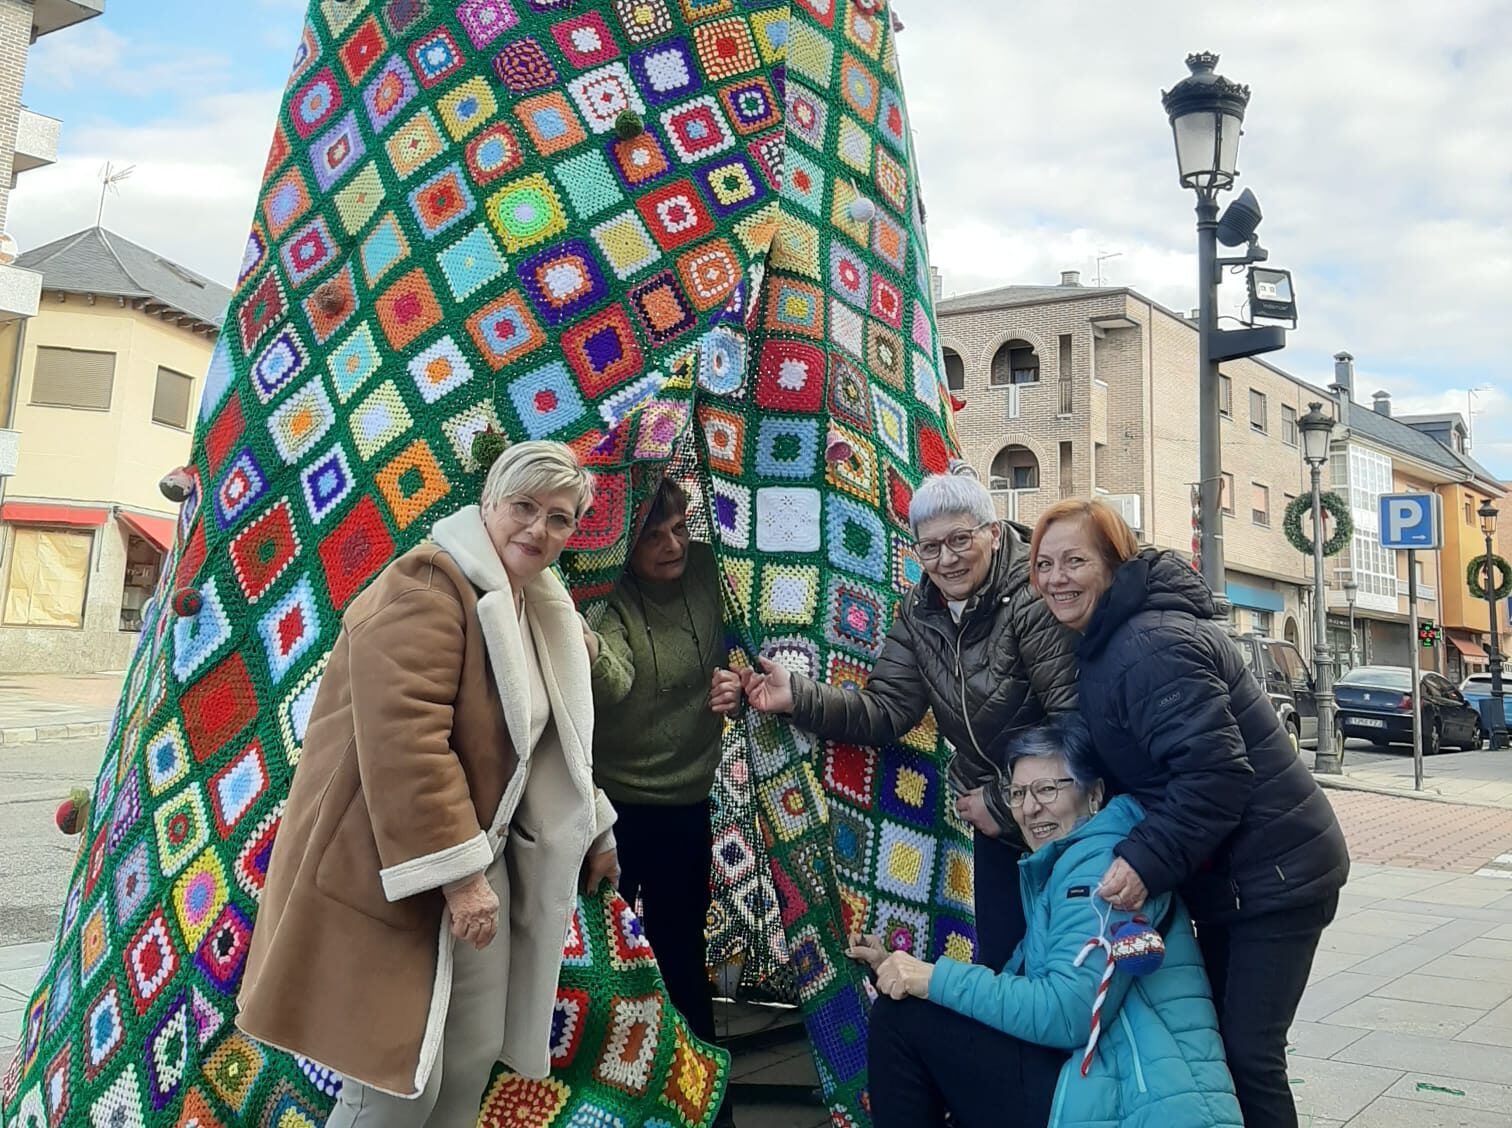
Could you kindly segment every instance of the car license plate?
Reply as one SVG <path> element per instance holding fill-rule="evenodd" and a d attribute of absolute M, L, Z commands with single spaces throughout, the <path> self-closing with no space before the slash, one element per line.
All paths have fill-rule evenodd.
<path fill-rule="evenodd" d="M 1351 723 L 1359 727 L 1378 728 L 1386 728 L 1386 723 L 1383 719 L 1362 717 L 1360 718 L 1353 718 Z"/>

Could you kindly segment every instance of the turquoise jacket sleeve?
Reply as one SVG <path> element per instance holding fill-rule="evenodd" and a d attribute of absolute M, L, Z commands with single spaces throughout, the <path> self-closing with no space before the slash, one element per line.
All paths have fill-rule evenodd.
<path fill-rule="evenodd" d="M 1026 938 L 1024 949 L 1027 957 L 1023 974 L 999 974 L 986 967 L 943 958 L 934 966 L 929 985 L 929 1000 L 1023 1040 L 1056 1049 L 1075 1050 L 1085 1046 L 1090 1033 L 1092 1009 L 1106 962 L 1106 952 L 1100 948 L 1090 953 L 1079 968 L 1074 963 L 1087 941 L 1100 933 L 1096 894 L 1069 895 L 1080 887 L 1094 890 L 1114 856 L 1108 848 L 1078 850 L 1074 847 L 1061 858 L 1044 895 L 1049 901 L 1048 923 L 1037 913 L 1029 926 L 1047 930 L 1044 936 Z M 1114 975 L 1103 1009 L 1104 1024 L 1116 1012 L 1131 981 L 1128 975 Z M 1170 899 L 1168 895 L 1152 899 L 1143 911 L 1149 920 L 1160 920 Z"/>

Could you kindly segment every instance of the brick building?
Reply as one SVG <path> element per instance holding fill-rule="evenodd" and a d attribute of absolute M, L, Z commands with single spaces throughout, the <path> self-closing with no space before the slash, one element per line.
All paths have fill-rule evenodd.
<path fill-rule="evenodd" d="M 1074 271 L 1055 286 L 1009 286 L 937 302 L 948 384 L 966 404 L 955 420 L 965 454 L 997 495 L 1000 513 L 1029 524 L 1058 498 L 1100 496 L 1118 507 L 1144 542 L 1189 553 L 1193 546 L 1193 491 L 1198 465 L 1198 335 L 1194 322 L 1127 287 L 1083 287 Z M 1356 533 L 1351 547 L 1329 561 L 1330 645 L 1340 667 L 1351 661 L 1407 662 L 1406 556 L 1380 550 L 1375 506 L 1381 493 L 1419 489 L 1441 492 L 1447 516 L 1466 490 L 1498 499 L 1506 491 L 1463 452 L 1443 443 L 1435 421 L 1391 419 L 1387 395 L 1368 408 L 1353 402 L 1353 386 L 1323 390 L 1261 359 L 1226 362 L 1220 370 L 1226 587 L 1235 628 L 1312 645 L 1312 562 L 1289 545 L 1282 528 L 1286 506 L 1311 488 L 1296 422 L 1315 401 L 1340 421 L 1324 485 L 1349 496 Z M 1421 553 L 1420 615 L 1459 630 L 1470 650 L 1476 646 L 1474 609 L 1451 597 L 1455 614 L 1441 614 L 1445 583 L 1463 584 L 1462 576 L 1447 577 L 1460 552 L 1457 531 L 1446 553 Z M 1343 580 L 1354 572 L 1358 586 L 1353 648 Z M 1444 654 L 1431 654 L 1426 663 L 1452 672 L 1456 667 Z"/>

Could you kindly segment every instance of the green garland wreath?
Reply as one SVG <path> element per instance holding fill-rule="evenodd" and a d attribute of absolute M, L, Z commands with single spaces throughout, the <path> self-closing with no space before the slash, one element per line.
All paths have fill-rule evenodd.
<path fill-rule="evenodd" d="M 1323 553 L 1325 557 L 1336 555 L 1350 544 L 1354 531 L 1353 521 L 1347 505 L 1338 494 L 1331 492 L 1321 493 L 1321 508 L 1334 519 L 1334 534 L 1323 544 Z M 1283 531 L 1290 544 L 1304 555 L 1312 555 L 1314 542 L 1303 531 L 1302 523 L 1304 516 L 1310 516 L 1312 503 L 1311 494 L 1305 494 L 1294 499 L 1287 507 L 1284 514 Z"/>
<path fill-rule="evenodd" d="M 1499 601 L 1512 595 L 1512 568 L 1506 559 L 1493 553 L 1490 557 L 1491 568 L 1500 576 L 1496 586 L 1492 592 L 1492 598 Z M 1488 558 L 1483 554 L 1470 561 L 1467 567 L 1466 578 L 1470 594 L 1477 599 L 1485 599 L 1487 595 L 1482 579 Z"/>

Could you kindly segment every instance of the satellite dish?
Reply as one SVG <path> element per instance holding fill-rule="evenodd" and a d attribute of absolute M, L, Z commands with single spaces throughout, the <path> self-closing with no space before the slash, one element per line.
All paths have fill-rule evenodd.
<path fill-rule="evenodd" d="M 0 265 L 9 265 L 15 262 L 20 254 L 17 242 L 8 232 L 0 232 Z"/>

